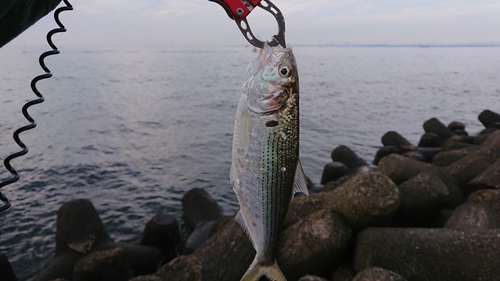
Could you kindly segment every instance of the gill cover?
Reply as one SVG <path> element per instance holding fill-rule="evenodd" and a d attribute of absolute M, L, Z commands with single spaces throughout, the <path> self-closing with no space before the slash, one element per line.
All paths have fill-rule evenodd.
<path fill-rule="evenodd" d="M 295 59 L 291 49 L 287 48 L 282 48 L 281 46 L 271 47 L 266 43 L 257 56 L 248 67 L 244 77 L 244 89 L 248 98 L 248 107 L 257 114 L 268 114 L 278 110 L 284 105 L 291 94 L 297 91 L 298 80 Z"/>

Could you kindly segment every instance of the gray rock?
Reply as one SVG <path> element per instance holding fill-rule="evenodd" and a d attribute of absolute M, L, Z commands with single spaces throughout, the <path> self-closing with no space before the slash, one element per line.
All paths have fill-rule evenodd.
<path fill-rule="evenodd" d="M 213 221 L 205 222 L 201 224 L 199 224 L 197 228 L 193 231 L 185 242 L 184 246 L 182 247 L 181 252 L 180 254 L 184 255 L 191 254 L 208 240 L 210 232 L 211 232 L 212 228 L 217 221 L 215 220 Z"/>
<path fill-rule="evenodd" d="M 2 281 L 16 281 L 18 280 L 12 268 L 8 259 L 5 254 L 1 253 L 0 254 L 0 270 L 2 278 Z"/>
<path fill-rule="evenodd" d="M 73 276 L 74 266 L 77 261 L 84 257 L 84 254 L 80 254 L 76 253 L 77 254 L 68 254 L 57 257 L 52 261 L 52 263 L 43 270 L 35 277 L 34 281 L 47 281 L 57 279 L 63 279 L 72 280 Z"/>
<path fill-rule="evenodd" d="M 442 167 L 437 166 L 407 158 L 399 155 L 389 155 L 380 162 L 377 169 L 382 173 L 386 175 L 398 185 L 410 179 L 420 173 L 426 173 L 433 174 L 440 178 L 443 183 L 448 187 L 449 193 L 449 200 L 448 207 L 453 208 L 463 203 L 465 200 L 462 193 L 457 184 L 455 179 L 448 174 Z"/>
<path fill-rule="evenodd" d="M 465 193 L 471 193 L 478 190 L 485 189 L 500 189 L 500 161 L 498 158 L 495 162 L 474 178 L 469 182 L 465 188 Z"/>
<path fill-rule="evenodd" d="M 418 227 L 429 226 L 429 224 L 439 211 L 449 200 L 449 192 L 447 187 L 435 174 L 425 173 L 421 173 L 398 186 L 401 202 L 393 221 L 393 225 L 402 226 L 409 226 Z"/>
<path fill-rule="evenodd" d="M 168 214 L 156 214 L 152 219 L 148 221 L 144 229 L 140 244 L 146 246 L 154 247 L 159 249 L 166 255 L 175 250 L 177 245 L 181 242 L 179 226 L 178 222 L 176 218 Z"/>
<path fill-rule="evenodd" d="M 73 281 L 106 281 L 110 280 L 119 281 L 127 281 L 133 277 L 133 273 L 124 251 L 122 248 L 115 248 L 115 249 L 93 252 L 78 261 L 74 267 Z"/>
<path fill-rule="evenodd" d="M 432 118 L 423 123 L 423 127 L 426 133 L 434 133 L 438 135 L 441 141 L 441 143 L 443 143 L 449 138 L 455 135 L 451 130 L 442 123 L 436 118 Z"/>
<path fill-rule="evenodd" d="M 345 164 L 348 167 L 347 174 L 355 174 L 361 172 L 360 168 L 365 167 L 369 167 L 368 163 L 367 163 L 360 157 L 348 147 L 344 145 L 340 145 L 332 151 L 331 156 L 332 160 L 336 162 L 340 162 Z"/>
<path fill-rule="evenodd" d="M 381 159 L 391 154 L 401 154 L 403 151 L 397 147 L 393 146 L 383 146 L 385 147 L 381 147 L 377 152 L 373 161 L 374 166 L 375 165 L 378 165 Z"/>
<path fill-rule="evenodd" d="M 345 262 L 340 265 L 332 272 L 330 280 L 335 281 L 352 281 L 355 276 L 357 273 L 353 266 L 352 262 Z"/>
<path fill-rule="evenodd" d="M 402 156 L 412 159 L 417 161 L 426 162 L 426 160 L 422 154 L 418 151 L 414 150 L 416 151 L 409 151 L 402 154 Z"/>
<path fill-rule="evenodd" d="M 498 249 L 500 244 L 500 230 L 473 230 L 463 231 L 451 229 L 437 229 L 387 228 L 369 228 L 360 233 L 358 237 L 355 256 L 355 268 L 360 271 L 372 267 L 381 267 L 391 270 L 412 281 L 441 281 L 500 280 L 500 253 Z"/>
<path fill-rule="evenodd" d="M 195 228 L 197 224 L 214 220 L 216 220 L 222 217 L 222 209 L 218 203 L 202 188 L 193 188 L 184 194 L 182 198 L 182 207 L 186 223 Z"/>
<path fill-rule="evenodd" d="M 396 211 L 399 205 L 399 193 L 397 187 L 389 178 L 378 172 L 373 171 L 356 175 L 332 191 L 313 194 L 308 197 L 298 197 L 293 200 L 284 225 L 290 225 L 296 222 L 302 217 L 322 209 L 333 210 L 341 213 L 352 227 L 358 230 L 371 226 L 377 226 L 386 225 L 390 222 Z"/>
<path fill-rule="evenodd" d="M 398 133 L 394 131 L 390 131 L 385 134 L 384 135 L 381 140 L 383 145 L 386 146 L 393 146 L 398 148 L 404 151 L 409 151 L 414 150 L 417 148 L 406 139 Z"/>
<path fill-rule="evenodd" d="M 199 260 L 195 256 L 190 255 L 186 256 L 181 256 L 171 261 L 158 270 L 155 274 L 151 275 L 140 276 L 132 279 L 129 281 L 166 281 L 164 280 L 173 281 L 200 281 L 202 280 L 201 270 L 202 266 Z M 208 279 L 202 279 L 204 280 L 210 280 Z"/>
<path fill-rule="evenodd" d="M 489 206 L 493 209 L 500 213 L 500 190 L 479 190 L 477 191 L 472 193 L 468 196 L 467 201 L 468 202 L 479 203 L 484 204 Z"/>
<path fill-rule="evenodd" d="M 352 239 L 352 230 L 341 215 L 335 212 L 327 210 L 321 210 L 303 218 L 283 231 L 278 246 L 278 250 L 276 259 L 284 275 L 290 280 L 296 280 L 308 273 L 323 275 L 330 273 L 332 267 L 343 255 L 350 244 Z"/>
<path fill-rule="evenodd" d="M 455 135 L 449 138 L 443 143 L 442 148 L 443 151 L 447 151 L 465 148 L 474 146 L 475 145 L 463 140 L 468 140 L 462 136 Z"/>
<path fill-rule="evenodd" d="M 485 140 L 481 143 L 481 146 L 486 147 L 493 147 L 498 151 L 500 151 L 500 130 L 495 130 L 495 131 L 488 135 L 487 136 Z"/>
<path fill-rule="evenodd" d="M 321 184 L 323 185 L 331 181 L 334 181 L 345 175 L 346 175 L 347 170 L 347 166 L 343 163 L 339 162 L 330 162 L 325 165 L 323 171 L 321 179 Z"/>
<path fill-rule="evenodd" d="M 449 129 L 453 131 L 458 130 L 465 130 L 465 124 L 461 122 L 457 121 L 452 121 L 454 122 L 451 122 L 448 126 Z"/>
<path fill-rule="evenodd" d="M 473 152 L 477 150 L 479 148 L 476 146 L 472 146 L 474 147 L 469 147 L 460 149 L 444 151 L 442 151 L 433 157 L 432 164 L 440 166 L 447 166 L 463 158 Z"/>
<path fill-rule="evenodd" d="M 426 133 L 422 135 L 418 145 L 418 147 L 441 147 L 441 141 L 438 134 L 433 133 Z"/>
<path fill-rule="evenodd" d="M 371 267 L 373 268 L 368 268 L 363 270 L 356 275 L 352 281 L 406 281 L 406 279 L 398 274 L 392 271 L 385 269 L 377 267 Z"/>
<path fill-rule="evenodd" d="M 425 162 L 432 163 L 433 159 L 436 155 L 442 151 L 443 150 L 439 147 L 418 147 L 416 151 L 422 155 L 425 161 Z"/>
<path fill-rule="evenodd" d="M 464 130 L 451 130 L 458 136 L 469 136 L 468 132 Z"/>
<path fill-rule="evenodd" d="M 323 190 L 322 188 L 321 192 L 326 192 L 331 191 L 335 189 L 342 184 L 338 183 L 340 182 L 335 181 L 331 181 L 324 185 Z"/>
<path fill-rule="evenodd" d="M 493 229 L 500 228 L 500 214 L 496 211 L 490 207 L 486 205 L 478 203 L 467 202 L 460 206 L 456 208 L 451 216 L 443 227 L 446 228 L 451 228 L 460 230 L 477 229 Z"/>
<path fill-rule="evenodd" d="M 498 155 L 497 150 L 493 147 L 484 147 L 483 147 L 458 160 L 444 168 L 450 175 L 456 179 L 459 186 L 461 188 L 464 190 L 466 186 L 471 180 L 477 176 L 486 169 L 497 160 Z"/>
<path fill-rule="evenodd" d="M 488 127 L 491 123 L 500 122 L 500 115 L 490 110 L 485 110 L 479 114 L 478 118 L 481 123 L 486 127 Z"/>
<path fill-rule="evenodd" d="M 307 275 L 299 279 L 299 281 L 328 281 L 328 280 L 318 276 L 311 275 Z"/>

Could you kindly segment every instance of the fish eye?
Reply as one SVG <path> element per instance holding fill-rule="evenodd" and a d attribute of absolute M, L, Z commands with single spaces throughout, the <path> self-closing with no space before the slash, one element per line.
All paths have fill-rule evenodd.
<path fill-rule="evenodd" d="M 286 77 L 290 76 L 291 72 L 289 67 L 285 66 L 284 66 L 280 68 L 279 72 L 282 77 Z"/>

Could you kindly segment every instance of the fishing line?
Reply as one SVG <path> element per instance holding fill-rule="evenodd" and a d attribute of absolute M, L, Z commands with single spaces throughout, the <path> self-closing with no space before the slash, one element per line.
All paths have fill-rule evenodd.
<path fill-rule="evenodd" d="M 36 76 L 31 82 L 31 89 L 37 97 L 37 99 L 27 102 L 22 108 L 22 113 L 30 124 L 17 129 L 13 134 L 14 141 L 20 146 L 21 151 L 12 154 L 5 158 L 4 163 L 5 168 L 12 174 L 12 177 L 0 182 L 0 189 L 5 186 L 13 183 L 19 180 L 20 177 L 18 173 L 10 164 L 11 160 L 22 156 L 28 153 L 28 148 L 20 139 L 19 134 L 25 131 L 30 130 L 36 127 L 36 121 L 28 114 L 28 109 L 32 106 L 43 102 L 44 98 L 37 88 L 36 85 L 38 81 L 52 77 L 52 74 L 47 66 L 46 66 L 44 61 L 46 57 L 60 53 L 55 45 L 52 41 L 52 36 L 57 33 L 66 32 L 66 27 L 60 22 L 59 15 L 62 11 L 73 10 L 73 6 L 66 0 L 63 0 L 66 6 L 60 7 L 55 11 L 54 16 L 55 21 L 59 27 L 52 30 L 47 33 L 47 41 L 52 50 L 42 53 L 39 58 L 39 63 L 41 67 L 46 73 L 38 76 Z M 7 197 L 3 195 L 0 190 L 0 200 L 4 202 L 0 209 L 0 213 L 9 209 L 11 204 Z"/>

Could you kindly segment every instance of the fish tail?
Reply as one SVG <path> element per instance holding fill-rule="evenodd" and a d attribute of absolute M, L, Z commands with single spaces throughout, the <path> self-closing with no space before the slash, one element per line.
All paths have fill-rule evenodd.
<path fill-rule="evenodd" d="M 240 281 L 258 281 L 260 277 L 265 276 L 270 280 L 275 281 L 286 281 L 286 279 L 278 266 L 276 262 L 268 265 L 263 265 L 258 263 L 255 258 L 251 265 L 245 274 Z"/>

